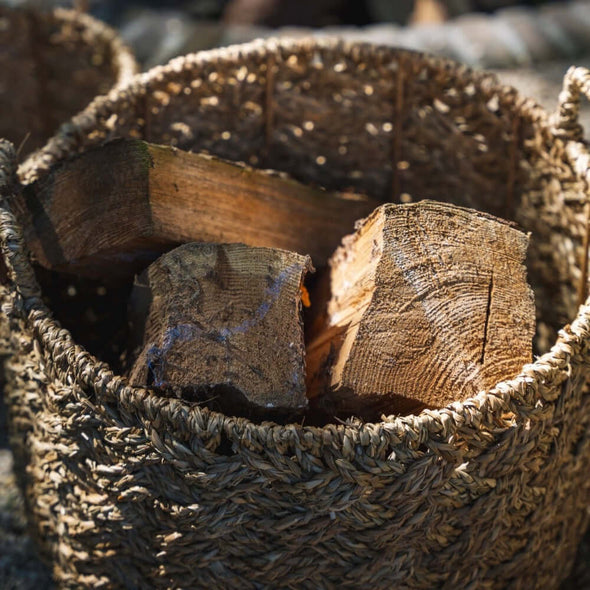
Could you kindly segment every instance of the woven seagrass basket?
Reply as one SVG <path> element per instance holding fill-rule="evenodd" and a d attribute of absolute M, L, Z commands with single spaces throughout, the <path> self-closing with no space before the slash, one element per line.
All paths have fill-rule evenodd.
<path fill-rule="evenodd" d="M 6 143 L 3 148 L 0 236 L 7 278 L 1 299 L 15 353 L 6 366 L 12 442 L 35 533 L 61 587 L 166 588 L 556 588 L 571 568 L 577 547 L 590 518 L 590 399 L 584 386 L 590 363 L 590 306 L 577 304 L 585 294 L 588 161 L 576 115 L 580 90 L 590 87 L 590 76 L 584 69 L 570 71 L 555 119 L 493 77 L 448 61 L 390 48 L 309 40 L 261 42 L 183 57 L 135 78 L 129 85 L 95 101 L 17 171 Z M 286 171 L 298 179 L 332 188 L 352 188 L 389 200 L 432 198 L 474 207 L 514 219 L 532 234 L 528 265 L 538 307 L 537 359 L 516 377 L 461 403 L 407 417 L 390 416 L 375 424 L 355 422 L 319 427 L 254 423 L 128 385 L 111 364 L 95 359 L 77 320 L 64 330 L 52 315 L 68 324 L 53 283 L 31 266 L 10 206 L 12 196 L 63 158 L 117 136 L 138 137 Z M 112 314 L 124 307 L 124 297 L 111 299 Z"/>
<path fill-rule="evenodd" d="M 0 6 L 0 124 L 0 137 L 8 138 L 18 145 L 22 142 L 26 153 L 40 147 L 57 131 L 58 127 L 86 106 L 95 96 L 108 92 L 114 85 L 128 80 L 137 70 L 135 60 L 114 30 L 91 17 L 71 10 L 59 9 L 49 12 L 19 9 Z"/>

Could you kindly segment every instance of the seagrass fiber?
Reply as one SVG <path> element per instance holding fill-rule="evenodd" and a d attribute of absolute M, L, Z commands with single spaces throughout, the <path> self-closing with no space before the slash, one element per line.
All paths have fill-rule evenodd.
<path fill-rule="evenodd" d="M 62 588 L 523 588 L 557 588 L 568 573 L 590 514 L 590 400 L 585 385 L 590 362 L 590 306 L 577 301 L 586 291 L 588 155 L 575 127 L 575 106 L 551 120 L 541 108 L 487 74 L 473 72 L 456 63 L 407 51 L 327 40 L 267 41 L 185 56 L 148 72 L 95 100 L 17 170 L 10 144 L 2 143 L 0 234 L 6 279 L 2 288 L 2 308 L 14 354 L 6 363 L 12 446 L 31 515 L 31 526 Z M 356 421 L 320 427 L 255 423 L 130 386 L 98 348 L 91 350 L 59 324 L 58 306 L 28 258 L 11 207 L 11 198 L 62 159 L 119 136 L 140 138 L 284 171 L 301 181 L 336 189 L 353 189 L 393 202 L 431 198 L 480 209 L 517 221 L 531 236 L 528 266 L 537 306 L 536 360 L 514 378 L 463 402 L 417 415 L 384 417 L 378 424 Z M 569 85 L 562 101 L 575 103 L 579 86 Z"/>

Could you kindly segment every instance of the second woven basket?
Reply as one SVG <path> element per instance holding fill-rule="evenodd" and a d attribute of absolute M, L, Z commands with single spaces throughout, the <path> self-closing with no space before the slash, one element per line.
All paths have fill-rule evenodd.
<path fill-rule="evenodd" d="M 3 6 L 0 10 L 0 103 L 2 107 L 0 114 L 0 136 L 9 139 L 19 145 L 22 141 L 24 154 L 42 146 L 49 137 L 55 133 L 60 125 L 86 106 L 97 95 L 106 93 L 114 86 L 128 81 L 137 71 L 137 65 L 133 56 L 115 31 L 103 23 L 85 14 L 71 10 L 57 9 L 50 11 L 10 8 Z"/>

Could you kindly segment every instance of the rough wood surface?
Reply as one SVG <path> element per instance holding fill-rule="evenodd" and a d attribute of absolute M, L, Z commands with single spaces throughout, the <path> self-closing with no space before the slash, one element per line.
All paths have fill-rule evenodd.
<path fill-rule="evenodd" d="M 214 400 L 213 406 L 230 414 L 261 411 L 270 416 L 284 410 L 297 410 L 306 407 L 303 329 L 301 315 L 301 288 L 306 273 L 312 269 L 309 257 L 274 249 L 249 247 L 242 244 L 217 245 L 192 243 L 180 247 L 159 258 L 136 280 L 130 302 L 132 324 L 140 352 L 130 372 L 130 382 L 135 385 L 149 385 L 168 390 L 177 395 L 201 401 Z"/>
<path fill-rule="evenodd" d="M 194 154 L 137 140 L 119 140 L 87 152 L 59 166 L 43 180 L 28 187 L 19 208 L 29 247 L 43 266 L 91 276 L 130 276 L 173 245 L 191 241 L 224 243 L 241 242 L 249 245 L 279 248 L 310 255 L 317 265 L 324 264 L 344 235 L 352 231 L 356 220 L 369 214 L 377 204 L 357 195 L 329 193 L 320 189 L 305 186 L 288 178 L 232 164 L 201 154 Z"/>
<path fill-rule="evenodd" d="M 407 413 L 429 407 L 440 407 L 488 389 L 501 380 L 516 376 L 524 364 L 531 362 L 535 319 L 533 294 L 526 280 L 525 259 L 528 237 L 509 223 L 476 211 L 436 202 L 424 201 L 411 205 L 384 205 L 361 223 L 356 233 L 346 238 L 331 260 L 331 295 L 322 329 L 313 336 L 307 350 L 308 397 L 322 396 L 335 412 L 354 413 L 373 420 L 382 413 Z"/>

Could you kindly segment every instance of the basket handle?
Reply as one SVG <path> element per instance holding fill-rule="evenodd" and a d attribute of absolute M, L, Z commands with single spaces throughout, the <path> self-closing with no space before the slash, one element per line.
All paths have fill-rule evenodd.
<path fill-rule="evenodd" d="M 553 131 L 555 136 L 566 140 L 581 141 L 583 138 L 583 128 L 579 121 L 580 99 L 582 93 L 590 101 L 590 70 L 584 67 L 571 66 L 564 77 L 562 90 L 559 95 L 558 102 L 558 107 L 553 116 Z"/>

